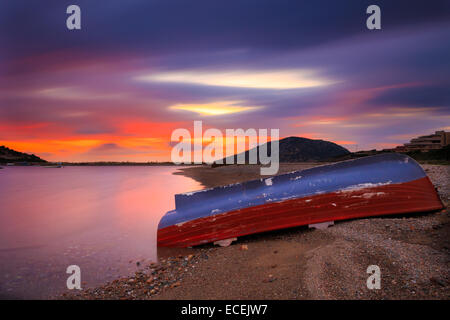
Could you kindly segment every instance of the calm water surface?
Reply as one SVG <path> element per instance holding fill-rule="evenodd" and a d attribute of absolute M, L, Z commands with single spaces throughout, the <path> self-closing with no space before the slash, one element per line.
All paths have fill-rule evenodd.
<path fill-rule="evenodd" d="M 135 263 L 139 261 L 141 266 L 157 260 L 156 239 L 157 224 L 164 213 L 174 208 L 174 194 L 203 188 L 192 179 L 172 174 L 178 169 L 174 167 L 140 167 L 136 166 L 116 167 L 102 167 L 65 167 L 60 169 L 33 167 L 6 167 L 0 171 L 0 298 L 44 298 L 66 291 L 66 267 L 73 264 L 81 267 L 82 287 L 95 286 L 135 272 L 139 268 Z"/>

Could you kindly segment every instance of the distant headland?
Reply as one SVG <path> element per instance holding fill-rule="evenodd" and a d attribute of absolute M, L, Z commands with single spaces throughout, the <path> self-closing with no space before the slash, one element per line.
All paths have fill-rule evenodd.
<path fill-rule="evenodd" d="M 0 163 L 2 164 L 13 163 L 33 163 L 40 164 L 47 163 L 47 161 L 42 159 L 39 157 L 33 154 L 29 154 L 21 152 L 16 151 L 4 146 L 0 146 Z"/>

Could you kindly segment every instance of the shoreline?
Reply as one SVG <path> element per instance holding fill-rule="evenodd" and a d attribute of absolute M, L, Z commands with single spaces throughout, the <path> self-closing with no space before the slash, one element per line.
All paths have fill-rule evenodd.
<path fill-rule="evenodd" d="M 199 165 L 186 168 L 181 168 L 173 174 L 178 175 L 182 175 L 195 180 L 206 188 L 210 188 L 232 184 L 260 178 L 260 165 L 230 165 L 213 168 L 207 165 Z M 300 163 L 280 163 L 279 171 L 276 175 L 278 175 L 295 171 L 307 169 L 318 166 L 329 164 L 329 162 L 304 162 Z M 269 175 L 263 177 L 267 178 L 275 175 Z"/>
<path fill-rule="evenodd" d="M 368 218 L 339 222 L 326 230 L 317 230 L 300 227 L 241 237 L 229 247 L 216 247 L 210 244 L 190 249 L 158 249 L 159 262 L 143 266 L 134 276 L 121 278 L 99 287 L 85 290 L 77 294 L 64 294 L 56 299 L 227 299 L 450 299 L 450 217 L 448 207 L 440 212 Z M 259 165 L 234 165 L 214 168 L 199 166 L 179 169 L 176 173 L 194 179 L 207 188 L 259 178 Z M 450 166 L 421 164 L 437 188 L 442 200 L 447 207 L 450 201 Z M 373 264 L 379 265 L 382 273 L 382 290 L 369 290 L 366 286 L 367 276 L 366 267 Z M 293 164 L 280 164 L 279 174 L 311 167 L 324 163 L 297 163 Z"/>

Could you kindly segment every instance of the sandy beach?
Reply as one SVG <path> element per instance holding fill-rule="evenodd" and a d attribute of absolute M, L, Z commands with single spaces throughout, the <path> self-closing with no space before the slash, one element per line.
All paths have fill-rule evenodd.
<path fill-rule="evenodd" d="M 182 250 L 159 249 L 159 262 L 150 265 L 134 261 L 140 268 L 134 276 L 118 279 L 103 286 L 56 297 L 70 299 L 449 299 L 450 264 L 450 221 L 448 208 L 439 212 L 363 219 L 339 222 L 325 230 L 318 230 L 301 227 L 255 235 L 240 238 L 229 247 L 217 247 L 210 245 Z M 207 188 L 259 178 L 259 166 L 234 165 L 214 168 L 204 166 L 181 169 L 175 174 L 182 174 L 199 182 Z M 450 200 L 450 166 L 438 165 L 422 165 L 438 191 L 446 207 Z M 381 272 L 381 290 L 369 290 L 366 285 L 368 275 L 365 271 L 369 265 L 379 265 Z M 281 164 L 279 174 L 324 164 L 312 163 Z"/>

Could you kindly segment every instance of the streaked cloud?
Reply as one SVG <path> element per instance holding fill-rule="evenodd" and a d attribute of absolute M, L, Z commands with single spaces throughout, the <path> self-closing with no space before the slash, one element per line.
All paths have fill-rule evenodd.
<path fill-rule="evenodd" d="M 243 88 L 264 89 L 294 89 L 316 87 L 328 85 L 337 82 L 330 80 L 318 77 L 317 73 L 309 70 L 283 70 L 261 71 L 250 70 L 248 71 L 225 71 L 221 72 L 209 71 L 189 71 L 171 72 L 142 75 L 135 78 L 140 81 L 155 82 L 182 83 L 210 86 L 217 86 Z"/>
<path fill-rule="evenodd" d="M 241 106 L 242 101 L 217 101 L 213 102 L 204 104 L 179 104 L 170 106 L 169 109 L 176 110 L 180 110 L 194 112 L 200 115 L 207 116 L 213 116 L 226 115 L 235 113 L 239 113 L 247 111 L 250 111 L 263 108 L 259 106 Z"/>
<path fill-rule="evenodd" d="M 35 91 L 35 94 L 39 96 L 44 97 L 55 99 L 68 100 L 108 100 L 117 99 L 127 97 L 122 93 L 113 93 L 107 94 L 93 91 L 95 92 L 75 87 L 54 87 L 50 88 L 42 89 Z"/>

